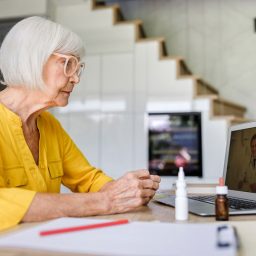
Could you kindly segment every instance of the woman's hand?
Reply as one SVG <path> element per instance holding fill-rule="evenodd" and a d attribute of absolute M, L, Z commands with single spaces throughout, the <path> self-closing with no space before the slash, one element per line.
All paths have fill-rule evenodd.
<path fill-rule="evenodd" d="M 136 171 L 129 172 L 117 180 L 112 182 L 107 183 L 100 191 L 106 195 L 108 207 L 108 214 L 119 213 L 125 212 L 139 208 L 140 206 L 145 205 L 152 199 L 156 191 L 159 187 L 160 177 L 156 175 L 150 175 L 149 170 L 138 170 Z"/>

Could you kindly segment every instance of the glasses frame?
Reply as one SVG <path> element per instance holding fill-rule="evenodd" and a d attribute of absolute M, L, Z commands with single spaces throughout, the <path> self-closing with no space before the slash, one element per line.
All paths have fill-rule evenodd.
<path fill-rule="evenodd" d="M 64 75 L 67 77 L 72 77 L 75 73 L 80 79 L 80 77 L 83 72 L 85 67 L 85 63 L 78 60 L 78 58 L 72 55 L 67 55 L 59 53 L 53 53 L 53 55 L 65 58 L 64 71 Z M 76 63 L 77 63 L 73 73 L 69 75 L 67 74 L 66 70 L 68 62 L 71 58 L 75 59 Z"/>

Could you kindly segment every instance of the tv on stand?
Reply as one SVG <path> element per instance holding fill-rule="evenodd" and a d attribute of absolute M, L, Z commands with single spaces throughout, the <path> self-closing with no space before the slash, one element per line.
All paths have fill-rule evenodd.
<path fill-rule="evenodd" d="M 186 176 L 199 177 L 203 177 L 202 166 L 202 149 L 201 114 L 200 112 L 175 112 L 173 113 L 170 112 L 166 113 L 148 113 L 148 166 L 150 173 L 162 176 L 177 176 L 179 167 L 182 166 Z"/>

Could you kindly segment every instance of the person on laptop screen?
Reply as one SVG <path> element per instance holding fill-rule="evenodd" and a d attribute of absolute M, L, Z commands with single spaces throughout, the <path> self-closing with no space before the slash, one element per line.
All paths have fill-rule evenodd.
<path fill-rule="evenodd" d="M 248 164 L 244 171 L 241 173 L 240 180 L 238 184 L 238 189 L 245 191 L 252 192 L 256 192 L 256 134 L 255 134 L 251 137 L 250 144 L 250 159 Z"/>
<path fill-rule="evenodd" d="M 56 23 L 40 17 L 29 17 L 17 23 L 6 36 L 0 48 L 0 67 L 6 87 L 0 94 L 0 229 L 8 228 L 20 222 L 41 221 L 61 217 L 77 217 L 121 213 L 137 209 L 151 200 L 159 186 L 160 176 L 150 174 L 148 170 L 143 169 L 130 172 L 115 181 L 100 170 L 91 165 L 53 115 L 45 110 L 54 107 L 63 107 L 67 105 L 72 91 L 79 82 L 84 66 L 82 60 L 85 51 L 82 40 L 74 33 Z M 60 187 L 62 183 L 75 193 L 60 194 Z M 114 157 L 108 161 L 115 161 Z"/>

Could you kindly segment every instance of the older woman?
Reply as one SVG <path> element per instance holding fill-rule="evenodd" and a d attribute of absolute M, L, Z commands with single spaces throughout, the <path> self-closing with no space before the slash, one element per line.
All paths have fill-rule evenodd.
<path fill-rule="evenodd" d="M 118 180 L 114 181 L 100 170 L 92 167 L 56 119 L 46 110 L 55 106 L 67 106 L 70 94 L 78 82 L 85 65 L 80 61 L 84 55 L 83 44 L 77 35 L 58 24 L 40 17 L 30 17 L 19 22 L 12 28 L 3 41 L 0 51 L 0 68 L 7 88 L 0 93 L 0 229 L 7 228 L 21 222 L 39 221 L 66 216 L 84 216 L 120 213 L 136 209 L 141 206 L 147 204 L 154 195 L 159 186 L 160 178 L 151 174 L 146 170 L 139 170 L 127 173 Z M 59 194 L 61 182 L 75 193 L 65 194 Z"/>

